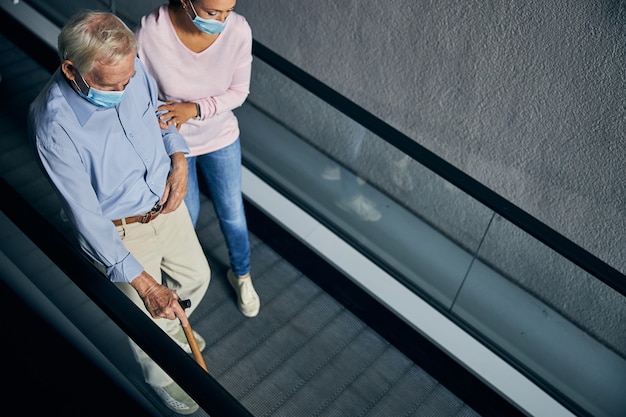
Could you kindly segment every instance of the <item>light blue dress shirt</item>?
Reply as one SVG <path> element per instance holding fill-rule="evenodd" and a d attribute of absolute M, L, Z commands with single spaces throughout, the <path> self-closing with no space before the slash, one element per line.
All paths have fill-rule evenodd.
<path fill-rule="evenodd" d="M 95 106 L 80 96 L 72 89 L 60 70 L 56 71 L 42 91 L 31 105 L 29 113 L 29 133 L 45 171 L 60 196 L 65 213 L 74 226 L 80 246 L 91 258 L 104 267 L 112 282 L 130 282 L 142 272 L 143 268 L 125 247 L 112 220 L 148 212 L 161 198 L 165 189 L 166 179 L 171 167 L 170 155 L 176 152 L 188 154 L 189 150 L 183 138 L 172 125 L 167 131 L 159 128 L 155 107 L 159 106 L 157 85 L 140 61 L 135 59 L 135 74 L 126 87 L 122 103 L 112 108 L 106 109 Z"/>

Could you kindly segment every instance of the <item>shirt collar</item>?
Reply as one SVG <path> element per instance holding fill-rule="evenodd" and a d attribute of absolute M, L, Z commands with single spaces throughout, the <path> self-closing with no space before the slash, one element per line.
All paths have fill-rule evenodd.
<path fill-rule="evenodd" d="M 72 87 L 60 69 L 58 69 L 55 75 L 59 88 L 82 127 L 87 122 L 94 112 L 98 110 L 98 107 L 80 96 Z"/>

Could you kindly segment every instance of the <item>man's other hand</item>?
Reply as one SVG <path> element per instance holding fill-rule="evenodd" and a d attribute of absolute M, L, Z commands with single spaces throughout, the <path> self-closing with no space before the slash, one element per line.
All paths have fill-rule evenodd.
<path fill-rule="evenodd" d="M 177 152 L 171 155 L 172 167 L 167 179 L 165 191 L 160 203 L 163 207 L 163 214 L 175 211 L 180 205 L 185 197 L 188 177 L 188 166 L 187 161 L 183 153 Z"/>

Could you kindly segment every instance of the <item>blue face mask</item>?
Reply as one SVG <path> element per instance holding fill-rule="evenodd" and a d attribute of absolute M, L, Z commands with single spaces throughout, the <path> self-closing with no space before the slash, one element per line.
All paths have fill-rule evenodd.
<path fill-rule="evenodd" d="M 224 29 L 229 19 L 230 15 L 222 22 L 215 19 L 208 19 L 200 18 L 197 14 L 194 7 L 192 2 L 190 2 L 191 7 L 195 15 L 192 21 L 197 28 L 203 32 L 211 35 L 215 35 L 221 33 Z"/>
<path fill-rule="evenodd" d="M 82 82 L 80 86 L 76 79 L 72 80 L 76 84 L 79 95 L 98 107 L 107 108 L 114 107 L 122 101 L 125 90 L 119 91 L 106 91 L 98 90 L 88 85 L 83 78 L 79 75 Z"/>

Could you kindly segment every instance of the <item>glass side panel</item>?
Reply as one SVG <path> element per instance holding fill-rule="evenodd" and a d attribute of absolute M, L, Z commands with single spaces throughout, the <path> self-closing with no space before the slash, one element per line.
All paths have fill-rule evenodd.
<path fill-rule="evenodd" d="M 501 217 L 497 216 L 489 229 L 464 283 L 452 311 L 458 317 L 508 356 L 520 363 L 552 387 L 573 400 L 594 416 L 616 416 L 626 408 L 626 398 L 622 395 L 626 381 L 626 361 L 624 356 L 626 323 L 618 318 L 626 315 L 626 301 L 619 294 Z"/>
<path fill-rule="evenodd" d="M 478 253 L 478 258 L 534 297 L 553 308 L 600 341 L 626 356 L 626 321 L 616 319 L 626 316 L 626 299 L 614 290 L 569 261 L 559 254 L 500 216 L 496 216 L 487 233 Z"/>
<path fill-rule="evenodd" d="M 254 61 L 251 94 L 246 105 L 236 112 L 240 120 L 244 159 L 256 170 L 294 198 L 317 218 L 352 242 L 415 290 L 449 308 L 493 213 L 387 143 L 259 60 Z"/>

